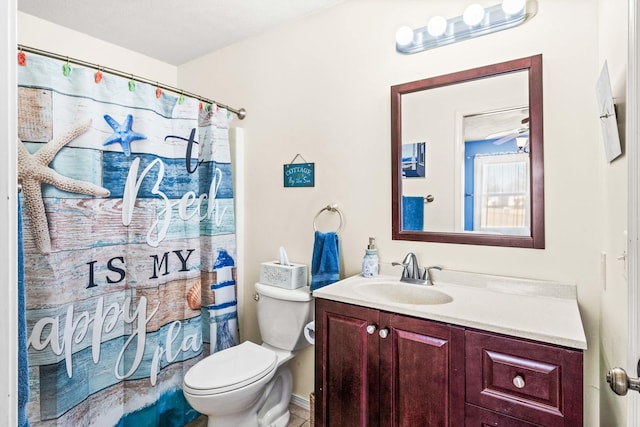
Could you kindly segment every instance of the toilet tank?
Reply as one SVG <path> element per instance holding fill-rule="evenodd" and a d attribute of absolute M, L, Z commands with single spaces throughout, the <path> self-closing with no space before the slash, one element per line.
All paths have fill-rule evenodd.
<path fill-rule="evenodd" d="M 307 286 L 295 289 L 286 289 L 260 283 L 255 283 L 255 291 L 259 297 L 257 303 L 257 317 L 262 341 L 274 347 L 290 351 L 297 350 L 309 345 L 303 334 L 305 325 L 314 319 L 314 308 L 313 299 Z"/>

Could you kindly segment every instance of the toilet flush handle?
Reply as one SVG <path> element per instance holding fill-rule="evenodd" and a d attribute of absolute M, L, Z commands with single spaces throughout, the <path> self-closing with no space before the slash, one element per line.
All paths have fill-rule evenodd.
<path fill-rule="evenodd" d="M 259 301 L 260 298 L 258 293 L 255 293 L 254 295 L 254 299 L 255 301 Z"/>

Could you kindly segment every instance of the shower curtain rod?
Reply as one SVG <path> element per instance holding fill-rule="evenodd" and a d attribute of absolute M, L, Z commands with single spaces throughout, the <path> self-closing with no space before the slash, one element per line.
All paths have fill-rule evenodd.
<path fill-rule="evenodd" d="M 152 85 L 164 90 L 170 91 L 182 95 L 191 97 L 210 104 L 214 104 L 235 114 L 241 120 L 245 118 L 247 114 L 245 108 L 236 109 L 192 93 L 148 79 L 118 70 L 62 55 L 19 44 L 18 45 L 18 50 L 36 54 L 47 57 L 64 61 L 111 74 L 135 81 Z"/>

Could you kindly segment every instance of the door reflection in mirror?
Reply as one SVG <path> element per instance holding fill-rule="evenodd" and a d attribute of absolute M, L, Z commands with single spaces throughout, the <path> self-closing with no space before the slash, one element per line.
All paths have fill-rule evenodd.
<path fill-rule="evenodd" d="M 464 231 L 525 236 L 530 235 L 530 174 L 528 148 L 529 128 L 528 107 L 520 107 L 508 110 L 465 116 L 463 120 L 464 152 Z"/>

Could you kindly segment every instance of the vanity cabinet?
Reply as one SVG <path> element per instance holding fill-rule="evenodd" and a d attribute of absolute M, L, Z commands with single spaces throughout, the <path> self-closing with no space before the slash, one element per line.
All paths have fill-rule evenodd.
<path fill-rule="evenodd" d="M 315 385 L 315 425 L 329 427 L 372 426 L 497 426 L 514 427 L 537 426 L 582 426 L 583 403 L 582 351 L 511 337 L 320 298 L 316 298 Z"/>
<path fill-rule="evenodd" d="M 316 426 L 440 426 L 464 424 L 464 329 L 439 323 L 348 304 L 316 298 L 316 363 L 315 418 Z"/>

